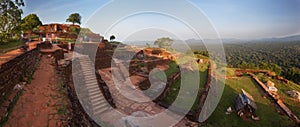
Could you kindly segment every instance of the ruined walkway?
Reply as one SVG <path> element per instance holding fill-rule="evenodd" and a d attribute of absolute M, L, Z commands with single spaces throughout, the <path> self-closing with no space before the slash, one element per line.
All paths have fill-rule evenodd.
<path fill-rule="evenodd" d="M 65 124 L 62 120 L 67 109 L 66 106 L 65 96 L 63 95 L 61 85 L 55 72 L 55 69 L 53 65 L 51 65 L 52 59 L 46 56 L 42 56 L 39 66 L 35 72 L 32 79 L 31 83 L 26 85 L 24 89 L 23 93 L 17 102 L 12 112 L 6 125 L 6 127 L 53 127 L 62 126 Z"/>
<path fill-rule="evenodd" d="M 130 115 L 131 113 L 131 115 L 135 113 L 140 112 L 155 116 L 156 115 L 166 110 L 166 109 L 162 107 L 151 101 L 145 102 L 141 102 L 139 103 L 131 100 L 125 97 L 120 93 L 115 84 L 112 78 L 112 73 L 109 71 L 112 69 L 108 68 L 103 69 L 99 70 L 98 71 L 102 77 L 102 78 L 106 83 L 108 85 L 109 89 L 112 94 L 112 98 L 113 98 L 115 103 L 116 103 L 117 110 L 125 114 Z M 196 124 L 191 122 L 185 117 L 175 125 L 175 127 L 194 126 Z M 180 117 L 175 114 L 168 114 L 170 115 L 165 115 L 165 116 L 162 121 L 167 120 L 165 121 L 171 120 L 175 120 L 176 117 Z M 120 124 L 121 121 L 116 121 L 115 126 L 119 126 L 117 125 Z M 125 87 L 122 87 L 122 89 L 125 89 Z M 161 123 L 162 126 L 165 123 Z M 125 118 L 124 116 L 123 119 Z M 146 125 L 149 126 L 151 125 Z"/>

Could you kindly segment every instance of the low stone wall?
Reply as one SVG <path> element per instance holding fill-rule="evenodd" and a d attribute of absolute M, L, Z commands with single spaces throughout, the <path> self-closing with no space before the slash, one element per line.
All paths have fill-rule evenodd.
<path fill-rule="evenodd" d="M 235 69 L 236 75 L 240 76 L 238 75 L 242 76 L 244 72 L 245 73 L 265 73 L 269 76 L 273 76 L 277 75 L 273 72 L 267 70 L 263 70 L 251 69 L 237 69 L 236 71 Z"/>
<path fill-rule="evenodd" d="M 263 83 L 253 74 L 249 73 L 249 74 L 254 81 L 270 96 L 275 102 L 287 115 L 288 116 L 293 120 L 299 125 L 300 125 L 300 121 L 296 115 L 292 113 L 292 111 L 284 104 L 282 100 L 278 98 L 273 94 L 271 93 L 264 83 Z"/>
<path fill-rule="evenodd" d="M 154 100 L 157 102 L 161 102 L 167 95 L 167 93 L 168 93 L 170 89 L 170 85 L 174 83 L 178 78 L 181 78 L 181 72 L 179 71 L 175 73 L 170 76 L 167 80 L 167 82 L 164 90 L 160 96 L 156 98 L 158 99 Z"/>
<path fill-rule="evenodd" d="M 0 66 L 0 118 L 2 122 L 8 115 L 9 109 L 12 105 L 10 104 L 15 101 L 15 96 L 16 98 L 18 94 L 19 95 L 20 88 L 16 89 L 14 89 L 18 83 L 20 86 L 25 82 L 30 82 L 31 78 L 32 75 L 35 69 L 40 58 L 40 54 L 37 48 L 36 48 L 29 51 L 23 53 L 16 57 L 9 60 L 1 65 Z"/>
<path fill-rule="evenodd" d="M 196 113 L 194 115 L 194 120 L 197 121 L 198 121 L 198 119 L 200 115 L 201 111 L 203 107 L 209 91 L 211 86 L 212 81 L 217 79 L 213 78 L 215 77 L 212 77 L 212 70 L 213 66 L 211 62 L 209 62 L 209 65 L 207 77 L 207 81 L 204 87 L 205 87 L 204 90 L 204 91 L 198 93 L 199 97 L 200 95 L 199 99 L 201 99 L 197 101 L 199 102 L 198 104 Z"/>

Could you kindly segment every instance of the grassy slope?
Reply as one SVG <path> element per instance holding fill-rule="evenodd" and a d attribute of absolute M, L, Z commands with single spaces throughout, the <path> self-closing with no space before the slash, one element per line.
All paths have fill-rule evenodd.
<path fill-rule="evenodd" d="M 279 94 L 281 98 L 284 102 L 292 111 L 296 116 L 300 117 L 300 102 L 294 99 L 288 95 L 287 96 L 286 91 L 294 90 L 299 91 L 300 91 L 300 86 L 295 84 L 291 82 L 289 83 L 291 84 L 285 84 L 275 79 L 271 79 L 266 76 L 259 74 L 258 77 L 261 78 L 263 77 L 270 80 L 276 84 L 275 86 L 278 90 L 278 94 Z"/>
<path fill-rule="evenodd" d="M 180 89 L 181 81 L 181 79 L 177 79 L 175 83 L 170 86 L 170 90 L 167 95 L 167 97 L 162 100 L 168 104 L 172 104 L 177 97 L 178 93 Z M 207 81 L 207 69 L 203 71 L 200 71 L 200 78 L 199 91 L 200 91 L 204 90 L 204 86 Z M 194 80 L 195 79 L 189 78 L 189 77 L 188 75 L 186 79 L 183 79 L 183 82 L 190 82 Z M 192 108 L 192 111 L 196 110 L 197 104 L 198 103 L 195 103 Z M 193 89 L 195 88 L 190 88 Z M 184 102 L 186 101 L 181 101 Z"/>
<path fill-rule="evenodd" d="M 168 77 L 180 70 L 177 66 L 176 62 L 171 62 L 168 66 L 170 67 L 165 71 L 166 77 Z"/>
<path fill-rule="evenodd" d="M 211 126 L 252 126 L 285 126 L 293 124 L 293 121 L 289 120 L 287 116 L 280 115 L 276 110 L 275 106 L 269 99 L 265 98 L 262 97 L 263 93 L 263 92 L 258 86 L 251 78 L 247 77 L 241 77 L 243 78 L 234 79 L 230 79 L 226 81 L 226 85 L 223 94 L 222 98 L 218 106 L 212 115 L 208 120 L 208 125 Z M 256 104 L 258 108 L 256 112 L 257 116 L 259 116 L 261 120 L 257 121 L 250 120 L 246 121 L 243 120 L 234 113 L 229 114 L 231 115 L 226 115 L 225 113 L 226 109 L 230 106 L 233 108 L 237 94 L 241 92 L 241 88 L 245 90 L 253 96 L 256 102 Z"/>
<path fill-rule="evenodd" d="M 9 42 L 2 44 L 0 44 L 0 53 L 4 53 L 14 49 L 19 48 L 22 44 L 22 42 L 20 41 L 15 41 L 17 40 Z"/>

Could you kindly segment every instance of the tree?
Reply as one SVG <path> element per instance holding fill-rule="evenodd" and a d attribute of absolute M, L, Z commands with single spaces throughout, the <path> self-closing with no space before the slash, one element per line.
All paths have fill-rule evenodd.
<path fill-rule="evenodd" d="M 72 31 L 73 33 L 78 35 L 80 33 L 81 29 L 75 26 L 70 26 L 71 33 Z"/>
<path fill-rule="evenodd" d="M 14 0 L 16 1 L 8 0 L 1 0 L 0 3 L 0 38 L 2 42 L 6 41 L 9 39 L 11 39 L 14 34 L 13 31 L 19 24 L 21 20 L 21 15 L 23 12 L 21 8 L 19 7 L 24 6 L 24 4 L 23 0 Z"/>
<path fill-rule="evenodd" d="M 276 64 L 272 63 L 273 64 L 270 64 L 271 71 L 275 72 L 277 75 L 280 75 L 282 71 L 281 67 Z"/>
<path fill-rule="evenodd" d="M 39 26 L 43 24 L 42 23 L 39 18 L 36 14 L 30 14 L 28 15 L 24 18 L 21 20 L 20 26 L 22 31 L 33 30 Z"/>
<path fill-rule="evenodd" d="M 158 39 L 154 42 L 154 45 L 156 45 L 160 48 L 166 48 L 172 45 L 173 44 L 173 40 L 167 37 L 163 37 Z"/>
<path fill-rule="evenodd" d="M 68 19 L 66 19 L 66 22 L 72 22 L 73 26 L 75 23 L 81 24 L 81 17 L 79 13 L 74 13 L 70 15 Z"/>
<path fill-rule="evenodd" d="M 115 40 L 116 38 L 113 34 L 112 36 L 111 34 L 110 39 L 111 42 Z"/>
<path fill-rule="evenodd" d="M 247 69 L 248 67 L 248 63 L 244 61 L 241 62 L 241 63 L 237 65 L 239 69 L 240 68 L 243 69 Z"/>
<path fill-rule="evenodd" d="M 147 48 L 151 48 L 151 45 L 148 43 L 145 44 Z"/>
<path fill-rule="evenodd" d="M 293 67 L 294 68 L 289 68 L 287 72 L 287 78 L 288 78 L 299 84 L 300 84 L 300 69 Z"/>

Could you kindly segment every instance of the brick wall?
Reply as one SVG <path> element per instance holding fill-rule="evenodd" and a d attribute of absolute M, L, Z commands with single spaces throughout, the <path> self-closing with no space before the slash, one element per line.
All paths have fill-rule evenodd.
<path fill-rule="evenodd" d="M 16 95 L 18 95 L 20 91 L 18 90 L 14 90 L 14 88 L 17 84 L 21 84 L 23 82 L 29 81 L 31 77 L 39 60 L 40 56 L 40 54 L 37 48 L 35 48 L 20 55 L 0 65 L 0 120 L 3 121 L 6 117 L 8 112 L 8 108 L 11 107 L 11 102 L 14 102 Z"/>

